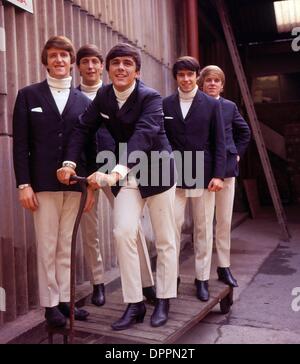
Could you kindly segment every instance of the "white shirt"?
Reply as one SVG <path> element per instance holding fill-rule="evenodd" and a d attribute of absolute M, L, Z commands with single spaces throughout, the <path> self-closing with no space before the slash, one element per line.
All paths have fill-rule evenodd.
<path fill-rule="evenodd" d="M 136 86 L 136 80 L 131 87 L 126 90 L 122 92 L 119 92 L 113 85 L 113 89 L 116 96 L 119 108 L 120 110 L 124 104 L 125 104 L 127 100 L 134 90 Z"/>
<path fill-rule="evenodd" d="M 187 115 L 192 104 L 194 98 L 198 90 L 198 86 L 197 86 L 190 92 L 183 92 L 180 88 L 178 89 L 180 102 L 180 105 L 183 117 L 185 119 Z"/>
<path fill-rule="evenodd" d="M 103 83 L 102 79 L 99 83 L 93 86 L 89 86 L 82 83 L 81 84 L 81 92 L 87 96 L 87 97 L 93 101 L 95 98 L 99 89 L 102 87 Z"/>
<path fill-rule="evenodd" d="M 48 73 L 47 76 L 47 82 L 50 88 L 50 90 L 52 94 L 60 114 L 62 114 L 69 98 L 71 85 L 72 77 L 68 77 L 63 79 L 58 79 L 51 77 Z"/>

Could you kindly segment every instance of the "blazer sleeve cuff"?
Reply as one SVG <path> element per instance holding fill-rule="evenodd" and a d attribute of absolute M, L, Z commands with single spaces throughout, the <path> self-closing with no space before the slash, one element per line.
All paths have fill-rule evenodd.
<path fill-rule="evenodd" d="M 62 165 L 64 167 L 70 167 L 75 170 L 77 166 L 75 162 L 71 161 L 64 161 Z"/>
<path fill-rule="evenodd" d="M 121 179 L 124 179 L 126 177 L 130 170 L 128 167 L 118 164 L 119 165 L 116 165 L 112 171 L 112 173 L 115 172 L 120 174 L 121 175 Z"/>

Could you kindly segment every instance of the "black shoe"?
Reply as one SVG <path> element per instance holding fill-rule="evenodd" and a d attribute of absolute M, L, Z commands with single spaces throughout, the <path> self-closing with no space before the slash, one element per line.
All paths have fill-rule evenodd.
<path fill-rule="evenodd" d="M 148 303 L 153 304 L 155 304 L 156 300 L 156 292 L 154 287 L 152 286 L 148 286 L 150 287 L 143 287 L 142 292 L 143 290 L 143 295 L 146 299 Z"/>
<path fill-rule="evenodd" d="M 103 282 L 102 284 L 93 285 L 93 291 L 92 295 L 91 300 L 92 303 L 97 306 L 101 306 L 105 304 L 105 290 Z"/>
<path fill-rule="evenodd" d="M 47 324 L 51 327 L 64 327 L 66 324 L 66 320 L 65 316 L 61 313 L 57 306 L 53 307 L 46 307 L 45 310 L 45 318 L 47 322 Z"/>
<path fill-rule="evenodd" d="M 157 300 L 154 311 L 151 317 L 151 326 L 156 327 L 162 326 L 163 325 L 167 322 L 168 318 L 169 308 L 169 299 L 157 299 Z"/>
<path fill-rule="evenodd" d="M 238 284 L 236 280 L 233 276 L 229 268 L 230 267 L 224 268 L 218 267 L 217 269 L 218 279 L 224 283 L 232 287 L 238 287 Z"/>
<path fill-rule="evenodd" d="M 146 308 L 144 302 L 140 302 L 136 303 L 129 303 L 122 317 L 117 321 L 111 325 L 112 329 L 116 331 L 124 330 L 129 328 L 131 326 L 136 323 L 142 323 L 144 319 L 144 317 L 146 313 Z"/>
<path fill-rule="evenodd" d="M 85 321 L 89 315 L 89 311 L 88 313 L 86 310 L 78 308 L 75 307 L 75 315 L 74 313 L 75 320 L 81 321 Z M 64 316 L 69 318 L 70 316 L 70 304 L 65 302 L 60 302 L 58 308 L 60 311 Z"/>
<path fill-rule="evenodd" d="M 209 300 L 208 282 L 209 281 L 203 281 L 195 279 L 195 283 L 197 291 L 197 293 L 196 295 L 198 299 L 205 302 Z"/>

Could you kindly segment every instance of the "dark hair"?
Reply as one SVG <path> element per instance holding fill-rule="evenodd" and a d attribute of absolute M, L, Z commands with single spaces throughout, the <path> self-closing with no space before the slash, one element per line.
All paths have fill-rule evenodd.
<path fill-rule="evenodd" d="M 176 80 L 177 78 L 177 73 L 182 70 L 189 70 L 195 72 L 196 72 L 197 76 L 198 77 L 200 73 L 200 67 L 199 63 L 196 58 L 188 56 L 184 56 L 177 59 L 177 60 L 174 64 L 172 70 L 173 76 Z"/>
<path fill-rule="evenodd" d="M 200 73 L 200 77 L 198 83 L 199 88 L 202 90 L 203 88 L 204 79 L 211 74 L 216 74 L 220 77 L 223 87 L 225 86 L 225 75 L 222 69 L 219 67 L 215 65 L 209 65 L 202 69 L 202 70 Z"/>
<path fill-rule="evenodd" d="M 42 64 L 46 66 L 48 65 L 48 50 L 51 48 L 56 48 L 64 50 L 68 52 L 69 52 L 71 60 L 71 64 L 75 64 L 75 52 L 74 47 L 71 41 L 71 40 L 64 36 L 53 36 L 48 39 L 42 51 L 41 58 Z"/>
<path fill-rule="evenodd" d="M 110 61 L 115 58 L 120 57 L 127 57 L 125 56 L 131 57 L 134 59 L 136 66 L 136 71 L 140 71 L 141 67 L 141 56 L 139 50 L 133 46 L 129 44 L 125 43 L 119 43 L 111 49 L 107 55 L 106 60 L 106 70 L 109 71 L 109 69 Z"/>
<path fill-rule="evenodd" d="M 101 61 L 99 62 L 103 63 L 103 57 L 99 49 L 96 45 L 92 44 L 86 44 L 79 49 L 76 56 L 76 63 L 78 67 L 80 64 L 81 59 L 87 57 L 96 57 Z"/>

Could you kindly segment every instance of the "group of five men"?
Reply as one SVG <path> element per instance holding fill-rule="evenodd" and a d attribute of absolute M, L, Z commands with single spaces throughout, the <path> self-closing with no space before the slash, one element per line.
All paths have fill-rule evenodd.
<path fill-rule="evenodd" d="M 250 138 L 249 126 L 240 115 L 235 104 L 220 97 L 225 81 L 224 73 L 216 66 L 208 66 L 200 72 L 199 62 L 191 57 L 181 57 L 173 65 L 173 74 L 178 84 L 178 92 L 164 99 L 154 90 L 147 87 L 140 81 L 141 57 L 139 51 L 129 44 L 121 43 L 113 47 L 106 56 L 105 66 L 112 84 L 103 85 L 101 80 L 104 64 L 102 56 L 95 45 L 82 46 L 76 56 L 71 41 L 64 36 L 54 36 L 47 41 L 42 52 L 42 62 L 47 70 L 46 81 L 20 89 L 15 105 L 13 123 L 14 166 L 21 205 L 33 212 L 37 246 L 40 304 L 46 308 L 45 317 L 50 326 L 64 326 L 69 315 L 70 252 L 72 231 L 80 200 L 80 187 L 69 180 L 72 175 L 88 176 L 88 196 L 85 208 L 87 212 L 81 223 L 86 258 L 92 274 L 93 293 L 92 302 L 99 307 L 105 303 L 102 260 L 99 245 L 97 206 L 98 190 L 102 187 L 113 208 L 113 232 L 116 252 L 120 269 L 124 302 L 129 303 L 123 316 L 111 325 L 114 330 L 126 329 L 135 323 L 143 322 L 146 311 L 143 296 L 156 303 L 151 318 L 151 326 L 156 327 L 166 324 L 168 318 L 170 298 L 175 298 L 180 280 L 179 271 L 180 234 L 184 219 L 184 211 L 187 200 L 191 199 L 194 228 L 196 295 L 202 302 L 209 299 L 208 284 L 212 252 L 214 211 L 216 205 L 216 239 L 219 279 L 232 286 L 238 286 L 230 271 L 230 229 L 234 195 L 234 182 L 238 172 L 238 161 L 245 151 Z M 140 220 L 145 204 L 148 207 L 157 251 L 156 287 L 155 291 L 145 239 L 141 230 Z M 200 168 L 196 154 L 201 150 L 204 156 L 201 166 L 203 184 L 185 184 L 185 178 L 179 184 L 177 173 L 184 177 L 188 168 L 194 177 Z M 113 167 L 109 169 L 100 157 L 102 166 L 97 172 L 96 156 L 98 152 L 113 156 Z M 80 86 L 76 90 L 72 85 L 71 72 L 75 59 L 82 79 Z M 75 309 L 75 319 L 85 320 L 89 314 L 84 309 Z M 182 156 L 180 164 L 174 157 L 175 152 Z M 184 158 L 185 152 L 190 152 L 188 160 Z"/>

